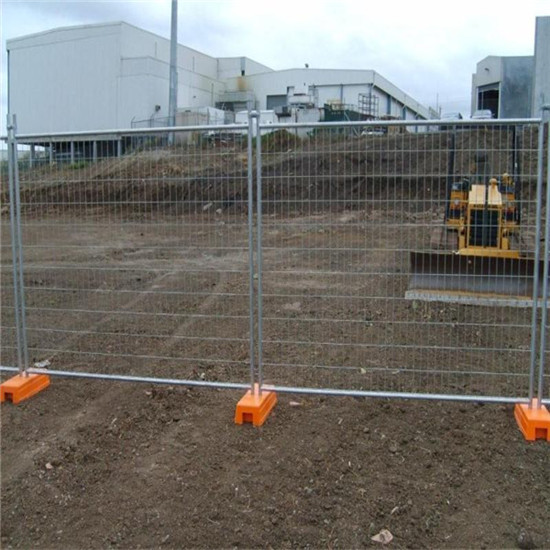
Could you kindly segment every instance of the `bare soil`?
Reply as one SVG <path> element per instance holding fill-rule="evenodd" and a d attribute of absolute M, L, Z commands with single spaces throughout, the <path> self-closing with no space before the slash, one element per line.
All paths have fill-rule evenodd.
<path fill-rule="evenodd" d="M 328 398 L 282 397 L 263 428 L 233 425 L 232 417 L 238 394 L 219 391 L 62 380 L 56 380 L 46 392 L 23 405 L 3 407 L 2 462 L 2 546 L 30 548 L 126 548 L 329 547 L 350 548 L 378 546 L 370 538 L 385 527 L 395 536 L 390 547 L 515 548 L 521 531 L 525 529 L 538 548 L 549 547 L 550 465 L 548 443 L 526 444 L 515 426 L 511 407 Z"/>
<path fill-rule="evenodd" d="M 526 444 L 515 424 L 512 405 L 282 395 L 264 427 L 236 426 L 232 420 L 240 392 L 174 386 L 53 378 L 51 387 L 21 405 L 2 404 L 1 471 L 1 543 L 4 548 L 353 548 L 382 546 L 371 538 L 385 528 L 394 535 L 389 548 L 550 548 L 550 446 L 544 442 Z M 51 369 L 229 382 L 248 382 L 248 310 L 246 156 L 236 151 L 221 151 L 202 172 L 191 174 L 169 155 L 153 159 L 142 153 L 139 159 L 24 174 L 23 207 L 30 360 L 51 360 Z M 405 301 L 409 249 L 430 246 L 430 228 L 441 219 L 445 182 L 432 167 L 436 159 L 444 169 L 446 155 L 420 156 L 418 140 L 432 151 L 434 137 L 416 138 L 409 157 L 417 163 L 411 173 L 433 173 L 432 180 L 381 176 L 395 160 L 386 155 L 385 166 L 367 168 L 369 158 L 347 152 L 316 158 L 304 150 L 290 160 L 279 150 L 266 158 L 264 238 L 264 373 L 266 382 L 278 385 L 503 396 L 527 395 L 530 310 Z M 2 365 L 15 363 L 8 231 L 2 229 Z"/>

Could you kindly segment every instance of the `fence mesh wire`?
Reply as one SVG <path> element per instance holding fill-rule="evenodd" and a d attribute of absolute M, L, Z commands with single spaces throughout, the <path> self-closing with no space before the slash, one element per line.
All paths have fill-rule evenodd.
<path fill-rule="evenodd" d="M 417 251 L 436 251 L 451 254 L 456 250 L 456 231 L 448 231 L 445 220 L 449 183 L 474 178 L 474 158 L 481 150 L 488 160 L 491 175 L 501 180 L 504 173 L 514 175 L 521 198 L 521 228 L 516 245 L 524 257 L 534 256 L 538 128 L 529 126 L 519 128 L 496 126 L 450 128 L 428 127 L 417 133 L 415 127 L 381 127 L 359 132 L 354 128 L 312 129 L 305 139 L 291 132 L 263 137 L 264 259 L 264 370 L 266 382 L 282 384 L 299 380 L 308 385 L 362 390 L 512 396 L 527 393 L 530 354 L 531 308 L 497 305 L 468 304 L 407 298 L 412 273 L 410 255 Z"/>
<path fill-rule="evenodd" d="M 379 123 L 372 127 L 287 127 L 261 136 L 263 278 L 261 292 L 263 308 L 262 361 L 265 384 L 388 392 L 525 397 L 528 391 L 532 308 L 494 302 L 442 300 L 428 301 L 411 294 L 411 254 L 421 252 L 456 253 L 457 232 L 447 226 L 451 184 L 476 178 L 475 159 L 483 152 L 489 174 L 502 181 L 505 172 L 513 178 L 522 218 L 513 245 L 524 258 L 533 258 L 537 240 L 536 229 L 538 125 L 397 126 Z M 27 152 L 19 152 L 28 337 L 31 363 L 49 360 L 52 369 L 228 382 L 249 381 L 249 319 L 248 150 L 242 132 L 206 130 L 202 132 L 176 131 L 174 145 L 161 133 L 124 136 L 117 142 L 71 143 L 71 135 L 54 150 L 31 158 Z M 16 364 L 8 209 L 2 206 L 2 364 Z M 3 204 L 7 204 L 7 185 L 2 184 Z M 547 372 L 544 395 L 550 393 Z"/>
<path fill-rule="evenodd" d="M 76 143 L 78 153 L 71 163 L 66 157 L 29 168 L 29 158 L 21 160 L 22 231 L 24 251 L 29 351 L 33 363 L 50 360 L 51 368 L 163 377 L 233 381 L 248 381 L 248 309 L 247 150 L 237 143 L 231 148 L 213 147 L 198 135 L 178 131 L 175 145 L 168 148 L 166 136 L 140 136 L 123 140 L 123 157 L 111 156 L 118 149 L 99 141 L 94 147 L 95 162 L 87 153 L 93 148 Z M 13 361 L 14 331 L 8 238 L 9 231 L 3 231 L 3 339 L 4 361 Z"/>

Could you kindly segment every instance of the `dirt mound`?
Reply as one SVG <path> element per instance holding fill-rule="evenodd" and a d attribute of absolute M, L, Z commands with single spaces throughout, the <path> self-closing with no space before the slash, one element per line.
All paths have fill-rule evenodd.
<path fill-rule="evenodd" d="M 265 211 L 286 213 L 316 210 L 366 208 L 368 202 L 399 203 L 404 210 L 423 210 L 445 200 L 449 169 L 449 153 L 453 138 L 450 132 L 368 136 L 317 134 L 308 139 L 301 139 L 285 131 L 279 131 L 262 137 L 262 190 Z M 67 166 L 44 167 L 22 173 L 22 203 L 25 210 L 54 211 L 87 207 L 141 212 L 166 211 L 177 213 L 201 212 L 204 208 L 225 209 L 231 208 L 244 209 L 247 205 L 247 153 L 241 144 L 223 148 L 204 148 L 182 145 L 177 147 L 135 152 L 121 158 Z M 511 131 L 495 130 L 491 132 L 468 131 L 456 132 L 453 179 L 471 175 L 474 152 L 481 149 L 489 151 L 489 162 L 494 174 L 514 171 L 511 149 Z M 535 174 L 536 148 L 526 147 L 536 138 L 532 131 L 523 141 L 523 148 L 518 160 L 523 174 Z M 525 177 L 521 188 L 525 199 L 532 196 L 535 182 Z"/>

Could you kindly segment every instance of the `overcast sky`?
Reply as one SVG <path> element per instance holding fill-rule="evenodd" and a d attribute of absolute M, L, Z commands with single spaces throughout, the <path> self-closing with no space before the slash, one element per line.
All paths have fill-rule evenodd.
<path fill-rule="evenodd" d="M 306 62 L 313 68 L 373 69 L 424 105 L 441 108 L 443 112 L 459 110 L 469 116 L 470 106 L 471 76 L 478 62 L 488 55 L 507 56 L 533 55 L 535 20 L 536 15 L 550 15 L 550 0 L 524 0 L 517 2 L 460 0 L 452 2 L 429 0 L 404 1 L 342 0 L 338 2 L 299 0 L 288 2 L 277 0 L 203 0 L 199 1 L 179 0 L 178 29 L 179 42 L 215 57 L 247 56 L 275 69 L 303 67 Z M 1 134 L 5 134 L 6 100 L 6 39 L 59 27 L 122 20 L 168 38 L 170 30 L 170 0 L 104 0 L 56 1 L 0 0 L 1 37 L 2 41 Z"/>

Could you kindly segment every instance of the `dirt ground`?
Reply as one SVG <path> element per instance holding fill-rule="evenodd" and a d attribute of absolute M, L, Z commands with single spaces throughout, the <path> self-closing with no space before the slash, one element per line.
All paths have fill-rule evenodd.
<path fill-rule="evenodd" d="M 263 428 L 233 425 L 232 416 L 238 395 L 232 392 L 77 381 L 57 380 L 41 396 L 18 406 L 2 407 L 2 546 L 6 548 L 182 548 L 274 547 L 349 548 L 381 546 L 370 538 L 385 528 L 395 536 L 389 547 L 519 548 L 518 537 L 528 538 L 538 549 L 550 547 L 550 455 L 547 443 L 526 444 L 514 424 L 512 407 L 335 398 L 282 397 Z"/>
<path fill-rule="evenodd" d="M 386 528 L 395 536 L 390 547 L 518 547 L 518 536 L 539 547 L 550 547 L 550 451 L 546 443 L 526 444 L 514 423 L 512 406 L 283 396 L 263 428 L 234 425 L 233 416 L 239 392 L 61 379 L 54 378 L 51 388 L 25 404 L 2 406 L 2 546 L 34 548 L 325 547 L 350 548 L 381 545 L 370 538 Z M 148 271 L 136 282 L 134 270 L 118 269 L 114 278 L 93 279 L 70 270 L 63 277 L 40 266 L 52 249 L 41 249 L 36 235 L 33 261 L 28 266 L 29 325 L 81 330 L 85 324 L 100 336 L 30 332 L 32 361 L 50 357 L 52 368 L 228 381 L 247 381 L 246 344 L 237 335 L 246 329 L 246 319 L 233 319 L 246 311 L 246 277 L 215 272 L 216 285 L 225 275 L 224 295 L 192 303 L 187 295 L 170 295 L 162 302 L 145 290 L 163 284 Z M 483 391 L 486 381 L 504 393 L 524 387 L 525 377 L 495 385 L 487 374 L 497 364 L 486 351 L 472 352 L 472 361 L 484 356 L 486 371 L 477 377 L 463 373 L 436 376 L 404 371 L 397 379 L 394 372 L 323 371 L 319 364 L 380 365 L 404 360 L 399 351 L 377 348 L 285 344 L 305 308 L 308 316 L 325 317 L 328 310 L 333 318 L 359 319 L 369 313 L 364 341 L 377 341 L 389 314 L 394 321 L 413 319 L 412 332 L 391 332 L 398 342 L 410 342 L 421 323 L 436 319 L 444 325 L 429 332 L 436 342 L 449 330 L 440 306 L 401 304 L 404 309 L 368 310 L 362 300 L 315 300 L 309 293 L 319 278 L 294 279 L 293 296 L 288 298 L 289 278 L 269 271 L 289 259 L 278 250 L 267 251 L 266 256 L 266 378 L 274 384 L 393 390 Z M 144 329 L 142 316 L 117 316 L 47 311 L 62 306 L 84 311 L 127 309 L 140 312 L 188 308 L 219 314 L 207 331 L 203 322 L 150 317 Z M 74 229 L 69 238 L 58 225 L 55 233 L 66 245 L 49 258 L 50 265 L 88 261 L 99 250 L 66 246 L 84 237 Z M 105 303 L 101 293 L 39 291 L 70 285 L 69 278 L 79 290 L 91 284 L 138 290 L 137 294 L 109 294 Z M 321 321 L 301 340 L 339 340 L 334 323 Z M 121 254 L 135 266 L 136 248 L 112 239 L 106 255 Z M 176 336 L 219 334 L 231 339 L 190 345 Z M 446 356 L 407 349 L 411 369 L 416 363 L 415 352 L 433 367 Z M 172 276 L 164 280 L 163 292 L 191 285 L 194 278 Z M 494 335 L 494 328 L 480 335 L 479 329 L 462 335 L 485 350 L 484 339 Z M 469 306 L 448 306 L 455 319 L 473 319 Z M 142 333 L 159 335 L 153 341 L 127 338 L 141 327 Z M 213 360 L 209 362 L 176 361 L 181 353 Z M 241 251 L 230 251 L 233 266 L 246 260 Z M 222 362 L 227 357 L 243 357 L 243 366 Z M 281 237 L 279 226 L 267 232 L 267 240 Z M 510 369 L 517 354 L 500 355 Z M 219 258 L 202 258 L 209 265 L 224 265 Z M 335 297 L 350 282 L 342 276 Z M 525 334 L 520 333 L 510 346 L 521 346 Z M 362 289 L 360 284 L 348 293 L 353 296 Z M 304 368 L 289 368 L 292 359 Z M 79 353 L 54 353 L 65 348 Z M 39 316 L 33 308 L 46 306 Z M 132 352 L 145 358 L 131 359 Z"/>
<path fill-rule="evenodd" d="M 1 405 L 1 543 L 3 548 L 351 548 L 383 546 L 371 539 L 385 528 L 394 536 L 388 548 L 550 548 L 550 447 L 546 442 L 526 443 L 515 425 L 512 405 L 281 395 L 264 427 L 236 426 L 232 420 L 240 392 L 175 386 L 53 378 L 50 388 L 21 405 Z M 231 184 L 212 173 L 195 180 L 169 170 L 177 164 L 169 159 L 167 179 L 147 180 L 160 169 L 148 160 L 132 172 L 126 159 L 119 164 L 55 171 L 41 188 L 25 173 L 23 216 L 30 361 L 50 360 L 52 369 L 228 382 L 248 382 L 248 254 L 244 159 L 224 152 L 233 169 Z M 285 166 L 284 178 L 268 160 L 264 230 L 264 376 L 268 384 L 365 390 L 511 396 L 527 395 L 530 321 L 529 309 L 417 302 L 403 299 L 408 283 L 408 250 L 430 246 L 430 230 L 441 217 L 444 180 L 405 182 L 354 177 L 363 169 L 350 157 L 336 193 L 329 183 L 339 161 L 335 155 L 329 165 L 318 164 L 305 195 L 299 179 L 313 159 Z M 8 231 L 2 226 L 2 365 L 15 363 Z"/>

